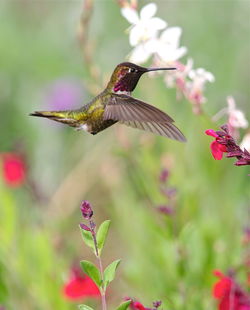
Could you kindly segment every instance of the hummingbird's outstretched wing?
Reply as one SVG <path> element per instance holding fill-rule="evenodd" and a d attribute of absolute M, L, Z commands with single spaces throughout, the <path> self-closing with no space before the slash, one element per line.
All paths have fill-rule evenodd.
<path fill-rule="evenodd" d="M 177 127 L 173 124 L 174 120 L 169 116 L 165 113 L 157 108 L 137 99 L 126 95 L 112 95 L 112 99 L 110 99 L 108 103 L 105 107 L 105 111 L 103 116 L 105 120 L 111 119 L 131 127 L 140 129 L 151 132 L 155 134 L 168 137 L 175 140 L 182 141 L 186 141 L 185 137 Z"/>
<path fill-rule="evenodd" d="M 122 95 L 114 94 L 106 105 L 104 115 L 104 119 L 113 119 L 119 121 L 119 120 L 128 121 L 142 121 L 146 122 L 150 121 L 167 122 L 174 122 L 174 120 L 168 115 L 162 111 L 155 107 L 142 101 L 126 95 Z"/>

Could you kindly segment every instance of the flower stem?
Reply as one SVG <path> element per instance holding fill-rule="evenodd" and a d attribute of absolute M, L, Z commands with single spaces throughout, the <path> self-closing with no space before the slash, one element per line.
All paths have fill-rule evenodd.
<path fill-rule="evenodd" d="M 100 290 L 102 303 L 102 310 L 107 310 L 106 297 L 106 289 L 104 285 L 104 275 L 102 262 L 100 254 L 98 250 L 98 247 L 96 238 L 95 225 L 93 221 L 89 220 L 90 227 L 92 236 L 94 243 L 95 249 L 95 253 L 99 266 L 100 273 L 101 277 L 101 282 L 102 282 Z"/>

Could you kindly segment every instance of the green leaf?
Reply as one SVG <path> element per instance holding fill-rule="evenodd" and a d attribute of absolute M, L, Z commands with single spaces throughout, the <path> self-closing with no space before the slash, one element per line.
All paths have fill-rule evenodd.
<path fill-rule="evenodd" d="M 86 305 L 82 304 L 80 305 L 78 305 L 79 310 L 92 310 L 94 309 Z"/>
<path fill-rule="evenodd" d="M 84 260 L 80 262 L 81 267 L 85 274 L 86 273 L 96 284 L 100 289 L 101 283 L 101 278 L 100 273 L 97 267 L 92 263 L 88 261 Z"/>
<path fill-rule="evenodd" d="M 105 288 L 108 286 L 111 281 L 113 281 L 114 277 L 115 277 L 115 273 L 118 266 L 121 261 L 120 259 L 118 260 L 117 260 L 113 262 L 105 269 L 104 274 L 104 284 Z"/>
<path fill-rule="evenodd" d="M 127 309 L 131 302 L 131 300 L 127 300 L 129 301 L 126 301 L 120 304 L 116 309 L 117 310 L 127 310 Z"/>
<path fill-rule="evenodd" d="M 93 239 L 92 235 L 90 231 L 87 231 L 81 228 L 80 227 L 81 231 L 82 237 L 85 244 L 91 248 L 92 248 L 95 253 L 95 248 Z"/>
<path fill-rule="evenodd" d="M 105 242 L 109 228 L 111 221 L 109 220 L 105 220 L 100 226 L 97 232 L 96 238 L 97 240 L 97 245 L 99 252 L 100 255 L 101 253 L 101 252 L 105 243 Z"/>

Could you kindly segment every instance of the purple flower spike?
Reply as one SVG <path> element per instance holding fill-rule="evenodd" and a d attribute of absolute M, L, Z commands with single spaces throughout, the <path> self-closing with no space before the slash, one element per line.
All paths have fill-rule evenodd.
<path fill-rule="evenodd" d="M 82 214 L 83 218 L 87 219 L 87 220 L 91 219 L 92 215 L 93 215 L 93 211 L 90 204 L 87 200 L 84 200 L 81 205 L 81 209 L 80 207 Z"/>

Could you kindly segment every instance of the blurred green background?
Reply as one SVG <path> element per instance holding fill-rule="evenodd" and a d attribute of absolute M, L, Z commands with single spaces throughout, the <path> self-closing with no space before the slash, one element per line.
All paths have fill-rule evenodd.
<path fill-rule="evenodd" d="M 87 87 L 92 81 L 77 40 L 76 34 L 83 3 L 79 1 L 37 1 L 20 0 L 0 2 L 0 118 L 0 152 L 18 152 L 25 156 L 28 172 L 27 180 L 22 187 L 12 188 L 5 184 L 4 179 L 0 178 L 0 303 L 8 309 L 76 309 L 76 303 L 69 302 L 62 296 L 62 287 L 67 280 L 72 266 L 82 259 L 93 259 L 88 248 L 83 245 L 78 227 L 81 218 L 79 207 L 82 199 L 88 199 L 94 207 L 96 223 L 111 218 L 112 227 L 103 256 L 105 265 L 117 258 L 122 259 L 117 278 L 108 292 L 108 304 L 114 308 L 124 296 L 135 297 L 148 307 L 153 300 L 163 300 L 165 309 L 216 309 L 211 294 L 211 287 L 215 280 L 211 272 L 216 268 L 225 272 L 231 268 L 240 268 L 237 278 L 242 284 L 245 280 L 244 258 L 247 250 L 242 242 L 243 228 L 249 225 L 249 167 L 234 167 L 232 158 L 215 162 L 210 153 L 209 146 L 211 139 L 204 135 L 204 130 L 211 128 L 216 129 L 224 123 L 225 119 L 216 125 L 210 122 L 207 117 L 193 115 L 191 105 L 184 100 L 176 102 L 175 89 L 167 90 L 161 76 L 153 79 L 144 75 L 135 91 L 134 96 L 158 106 L 175 118 L 177 126 L 185 133 L 188 141 L 185 145 L 120 125 L 116 125 L 95 136 L 73 130 L 46 120 L 32 118 L 27 115 L 34 110 L 49 110 L 58 96 L 68 87 L 73 94 L 72 108 L 87 102 L 93 97 Z M 188 56 L 193 58 L 195 67 L 203 67 L 215 75 L 216 82 L 208 86 L 205 94 L 208 100 L 204 107 L 207 114 L 212 116 L 226 105 L 226 96 L 233 95 L 238 105 L 250 120 L 249 102 L 250 96 L 250 26 L 249 21 L 250 1 L 154 1 L 158 6 L 157 15 L 168 22 L 169 26 L 180 26 L 183 30 L 181 45 L 188 47 Z M 94 82 L 103 88 L 116 64 L 125 60 L 131 49 L 125 29 L 130 25 L 121 16 L 119 7 L 115 1 L 96 0 L 90 24 L 89 39 L 94 47 L 92 55 L 102 79 Z M 168 203 L 159 190 L 159 174 L 163 168 L 170 170 L 169 184 L 177 189 L 175 200 L 175 215 L 168 216 L 158 213 L 155 206 Z M 89 300 L 93 307 L 100 308 L 99 303 Z M 141 7 L 150 1 L 139 1 Z"/>

